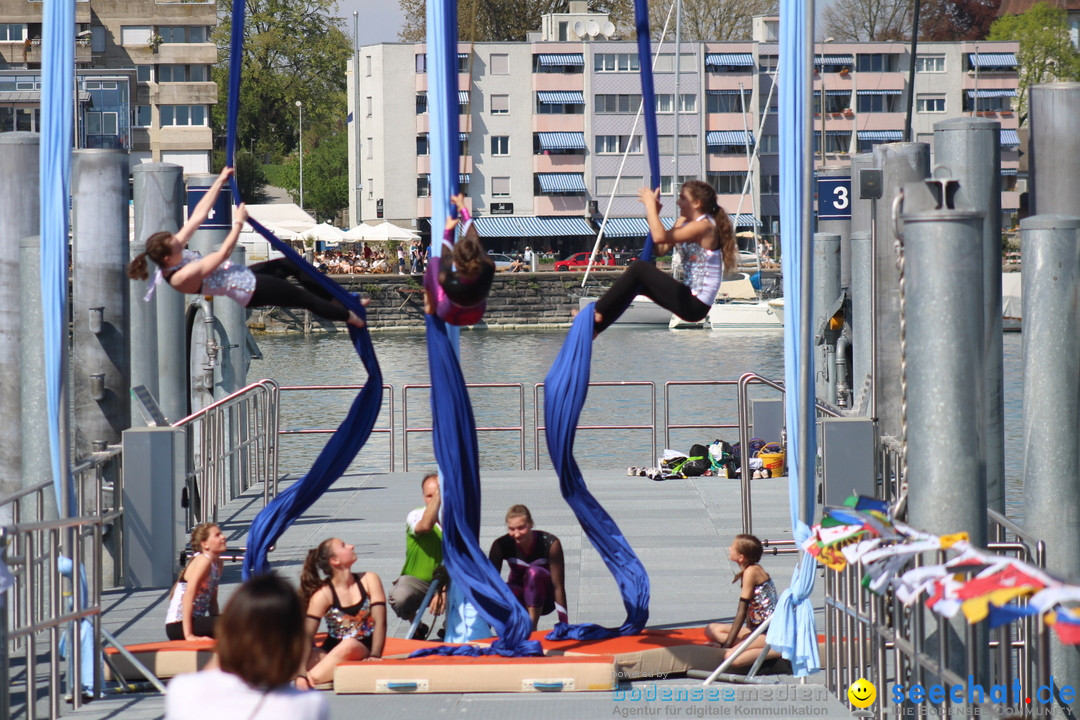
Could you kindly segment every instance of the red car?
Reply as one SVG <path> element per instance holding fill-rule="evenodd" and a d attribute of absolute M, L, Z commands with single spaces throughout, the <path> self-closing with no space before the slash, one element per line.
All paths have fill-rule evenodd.
<path fill-rule="evenodd" d="M 565 259 L 555 262 L 554 265 L 556 271 L 582 270 L 583 271 L 588 267 L 590 256 L 593 254 L 589 252 L 580 252 L 572 255 Z M 611 266 L 616 266 L 615 258 L 613 253 L 609 252 L 602 256 L 598 253 L 593 264 L 594 267 Z"/>

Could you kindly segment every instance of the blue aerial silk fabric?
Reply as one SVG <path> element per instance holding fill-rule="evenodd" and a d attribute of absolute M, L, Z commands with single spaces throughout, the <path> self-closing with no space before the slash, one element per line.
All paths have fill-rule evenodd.
<path fill-rule="evenodd" d="M 475 421 L 465 383 L 456 354 L 447 333 L 447 324 L 436 316 L 425 315 L 429 364 L 432 384 L 431 400 L 434 449 L 443 484 L 442 502 L 443 558 L 453 585 L 492 627 L 498 637 L 489 651 L 504 655 L 541 655 L 542 650 L 538 642 L 529 640 L 531 621 L 525 608 L 516 598 L 479 545 L 481 494 Z M 472 652 L 463 650 L 456 654 Z"/>
<path fill-rule="evenodd" d="M 594 323 L 594 304 L 589 304 L 578 313 L 562 349 L 545 379 L 544 400 L 545 434 L 550 456 L 559 478 L 561 493 L 573 510 L 587 536 L 599 553 L 618 584 L 627 614 L 626 621 L 618 628 L 608 628 L 593 624 L 568 625 L 561 622 L 547 635 L 547 639 L 598 639 L 638 633 L 644 628 L 649 616 L 650 584 L 647 572 L 616 524 L 586 487 L 582 473 L 573 456 L 574 437 L 588 391 Z"/>
<path fill-rule="evenodd" d="M 809 324 L 803 322 L 804 306 L 810 303 L 810 288 L 803 285 L 803 249 L 812 236 L 802 205 L 809 191 L 805 172 L 812 153 L 806 142 L 810 103 L 806 73 L 810 51 L 806 29 L 812 21 L 802 0 L 781 0 L 780 70 L 785 76 L 779 86 L 780 179 L 781 221 L 784 243 L 782 261 L 784 294 L 789 320 L 784 327 L 786 407 L 789 468 L 789 504 L 794 540 L 800 548 L 809 536 L 814 513 L 815 404 L 812 395 L 806 397 L 803 373 L 813 373 Z M 813 559 L 804 551 L 800 551 L 800 561 L 795 567 L 789 588 L 781 594 L 767 633 L 767 642 L 790 661 L 796 676 L 805 676 L 820 669 L 814 614 L 809 597 L 814 585 L 816 567 Z M 803 429 L 808 427 L 809 446 L 803 447 Z"/>
<path fill-rule="evenodd" d="M 347 415 L 306 474 L 280 493 L 258 514 L 250 527 L 242 569 L 244 579 L 269 571 L 268 550 L 285 530 L 317 500 L 348 468 L 369 437 L 382 406 L 383 378 L 367 328 L 359 329 L 349 324 L 348 331 L 353 345 L 364 366 L 368 376 L 364 386 L 351 405 Z M 236 132 L 240 95 L 245 5 L 241 0 L 233 4 L 227 126 L 227 163 L 233 166 L 237 144 Z M 297 266 L 346 307 L 365 319 L 366 313 L 359 299 L 327 276 L 317 271 L 288 244 L 280 240 L 254 219 L 248 218 L 252 227 Z M 239 199 L 239 189 L 233 176 L 232 189 L 234 197 Z"/>
<path fill-rule="evenodd" d="M 650 34 L 648 0 L 635 0 L 635 25 L 637 36 L 639 67 L 642 101 L 642 112 L 645 123 L 646 150 L 650 167 L 650 188 L 655 189 L 659 188 L 661 183 L 654 83 L 652 68 L 651 38 Z M 652 261 L 654 253 L 654 240 L 650 234 L 646 236 L 644 248 L 637 258 L 644 261 Z"/>
<path fill-rule="evenodd" d="M 39 170 L 41 265 L 40 269 L 48 420 L 53 479 L 58 511 L 73 516 L 75 511 L 74 490 L 67 459 L 66 438 L 61 438 L 61 420 L 66 408 L 64 378 L 67 366 L 64 338 L 67 332 L 68 282 L 68 245 L 71 154 L 74 112 L 72 102 L 74 57 L 74 5 L 67 2 L 45 2 L 43 8 L 41 126 L 39 153 Z"/>

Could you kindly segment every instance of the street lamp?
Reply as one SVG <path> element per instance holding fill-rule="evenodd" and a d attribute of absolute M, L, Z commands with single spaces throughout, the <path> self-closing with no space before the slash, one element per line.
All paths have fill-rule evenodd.
<path fill-rule="evenodd" d="M 299 174 L 300 178 L 299 187 L 300 206 L 302 210 L 304 206 L 304 195 L 303 182 L 304 178 L 303 167 L 303 147 L 302 142 L 303 120 L 303 102 L 298 99 L 295 103 L 299 110 Z"/>
<path fill-rule="evenodd" d="M 834 42 L 835 38 L 829 36 L 821 44 L 819 73 L 821 81 L 820 100 L 821 132 L 820 142 L 821 158 L 821 165 L 825 167 L 826 161 L 826 130 L 825 119 L 826 95 L 824 75 L 825 59 L 825 44 Z"/>

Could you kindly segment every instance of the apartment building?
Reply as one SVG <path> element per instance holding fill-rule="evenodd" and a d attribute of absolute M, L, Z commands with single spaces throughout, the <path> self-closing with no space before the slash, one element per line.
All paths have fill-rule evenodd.
<path fill-rule="evenodd" d="M 519 248 L 529 242 L 558 251 L 580 249 L 606 214 L 605 234 L 614 246 L 636 246 L 646 230 L 636 190 L 648 182 L 649 170 L 644 148 L 644 124 L 636 116 L 641 99 L 637 45 L 588 31 L 604 25 L 598 23 L 545 23 L 546 32 L 572 39 L 547 39 L 546 35 L 522 43 L 483 43 L 459 45 L 460 180 L 476 214 L 480 232 L 495 249 Z M 681 181 L 698 177 L 712 184 L 739 228 L 779 233 L 779 173 L 776 82 L 778 62 L 775 18 L 758 18 L 753 41 L 733 43 L 684 43 L 677 53 L 671 43 L 653 47 L 662 192 L 671 199 Z M 1003 212 L 1009 217 L 1019 207 L 1017 120 L 1011 106 L 1017 88 L 1016 43 L 919 43 L 914 86 L 908 86 L 909 46 L 901 43 L 829 43 L 817 45 L 814 80 L 815 165 L 839 165 L 879 143 L 902 140 L 908 94 L 914 92 L 913 137 L 929 143 L 936 121 L 973 114 L 995 118 L 1002 124 Z M 349 82 L 350 102 L 359 115 L 351 125 L 350 177 L 359 188 L 350 215 L 354 221 L 380 218 L 425 232 L 431 207 L 426 58 L 424 44 L 387 43 L 361 47 Z M 674 201 L 667 201 L 665 214 L 674 213 Z"/>
<path fill-rule="evenodd" d="M 210 68 L 217 60 L 217 50 L 209 35 L 217 23 L 216 2 L 169 0 L 78 0 L 75 4 L 75 62 L 78 86 L 76 122 L 78 147 L 119 148 L 130 150 L 132 162 L 161 161 L 182 165 L 187 173 L 209 172 L 212 137 L 209 119 L 210 107 L 217 102 L 217 88 L 210 75 Z M 0 131 L 21 130 L 37 131 L 40 120 L 42 5 L 41 0 L 0 0 Z"/>

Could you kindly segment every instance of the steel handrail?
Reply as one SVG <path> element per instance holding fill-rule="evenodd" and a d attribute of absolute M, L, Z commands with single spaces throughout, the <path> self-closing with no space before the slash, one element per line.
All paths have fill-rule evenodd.
<path fill-rule="evenodd" d="M 390 419 L 390 424 L 385 427 L 373 427 L 370 434 L 389 435 L 389 454 L 387 471 L 392 472 L 396 470 L 396 426 L 394 422 L 395 415 L 394 386 L 385 382 L 382 387 L 384 401 L 388 404 Z M 281 393 L 290 392 L 299 392 L 313 390 L 327 391 L 346 390 L 363 390 L 364 384 L 332 384 L 330 385 L 300 385 L 282 386 L 278 389 Z M 333 434 L 337 431 L 338 427 L 328 428 L 278 429 L 278 436 Z"/>

